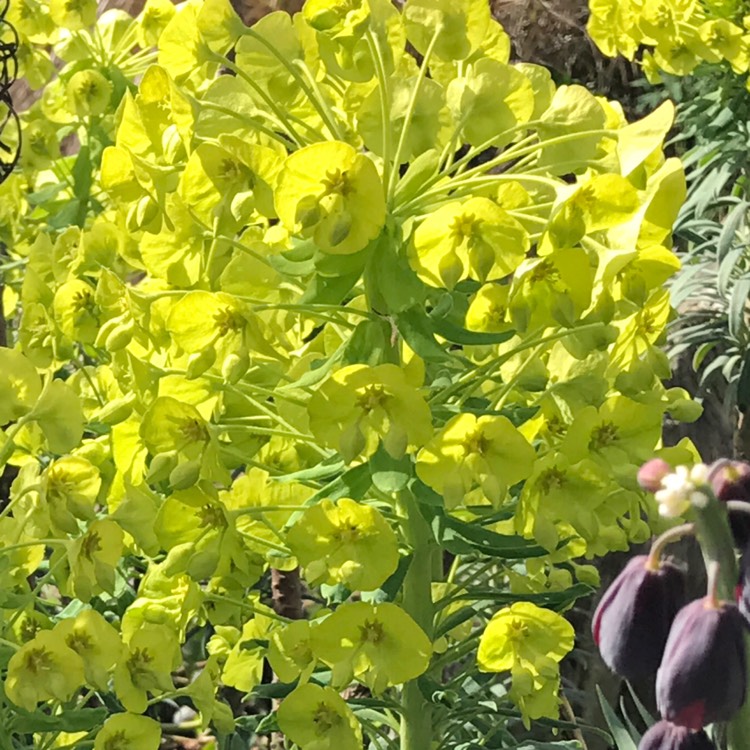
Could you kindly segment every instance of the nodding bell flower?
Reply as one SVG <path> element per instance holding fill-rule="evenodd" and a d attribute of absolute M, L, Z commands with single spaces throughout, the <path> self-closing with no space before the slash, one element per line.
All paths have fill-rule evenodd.
<path fill-rule="evenodd" d="M 722 501 L 737 500 L 750 502 L 750 464 L 742 461 L 732 461 L 723 459 L 713 463 L 709 468 L 709 481 L 717 498 Z"/>
<path fill-rule="evenodd" d="M 715 495 L 720 501 L 728 501 L 732 500 L 747 502 L 750 511 L 750 464 L 742 461 L 719 460 L 709 466 L 709 481 Z M 729 519 L 732 533 L 739 548 L 744 549 L 750 540 L 750 515 L 738 512 L 730 512 Z"/>
<path fill-rule="evenodd" d="M 708 724 L 731 719 L 744 702 L 746 691 L 746 653 L 744 639 L 744 620 L 737 607 L 731 602 L 717 602 L 713 596 L 707 596 L 685 606 L 677 615 L 671 628 L 656 681 L 657 706 L 664 719 L 687 728 L 697 730 Z"/>
<path fill-rule="evenodd" d="M 740 562 L 740 580 L 737 589 L 737 602 L 739 610 L 744 617 L 747 626 L 750 626 L 750 541 L 745 545 Z"/>
<path fill-rule="evenodd" d="M 653 676 L 658 669 L 673 620 L 685 598 L 684 572 L 669 561 L 663 561 L 655 568 L 646 555 L 633 557 L 610 586 L 595 611 L 592 627 L 594 639 L 606 664 L 616 673 L 630 680 Z"/>
<path fill-rule="evenodd" d="M 663 720 L 653 725 L 643 736 L 638 746 L 638 750 L 716 750 L 716 746 L 704 731 L 693 731 L 685 727 L 679 726 Z"/>

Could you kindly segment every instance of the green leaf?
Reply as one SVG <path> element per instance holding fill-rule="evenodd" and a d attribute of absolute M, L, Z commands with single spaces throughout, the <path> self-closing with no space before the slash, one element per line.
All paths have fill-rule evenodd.
<path fill-rule="evenodd" d="M 737 385 L 737 407 L 742 413 L 746 413 L 750 404 L 750 349 L 744 354 Z"/>
<path fill-rule="evenodd" d="M 506 592 L 499 592 L 493 589 L 468 588 L 466 592 L 460 592 L 453 597 L 454 600 L 465 600 L 476 601 L 487 600 L 498 606 L 512 604 L 519 601 L 529 601 L 541 607 L 545 607 L 557 611 L 562 611 L 566 610 L 579 599 L 590 595 L 594 592 L 593 588 L 585 584 L 576 584 L 566 590 L 537 594 L 518 594 Z"/>
<path fill-rule="evenodd" d="M 454 324 L 445 318 L 432 318 L 432 328 L 434 333 L 451 342 L 462 345 L 474 345 L 478 346 L 498 344 L 506 341 L 512 338 L 515 334 L 515 330 L 510 330 L 497 333 L 470 331 Z"/>
<path fill-rule="evenodd" d="M 732 289 L 732 293 L 730 298 L 727 316 L 728 330 L 730 337 L 737 339 L 741 336 L 741 332 L 747 328 L 745 320 L 745 310 L 750 292 L 750 278 L 742 278 L 737 281 Z"/>
<path fill-rule="evenodd" d="M 748 204 L 746 201 L 740 201 L 728 214 L 723 223 L 722 229 L 717 242 L 716 248 L 717 260 L 721 262 L 734 243 L 737 231 L 742 221 L 747 218 Z"/>
<path fill-rule="evenodd" d="M 341 303 L 361 276 L 361 271 L 356 271 L 340 276 L 331 277 L 316 274 L 308 284 L 305 292 L 299 300 L 299 304 L 331 304 L 335 305 Z"/>
<path fill-rule="evenodd" d="M 42 205 L 50 202 L 66 187 L 65 183 L 52 183 L 26 196 L 26 200 L 33 206 Z"/>
<path fill-rule="evenodd" d="M 371 485 L 370 471 L 368 464 L 361 464 L 345 472 L 339 477 L 325 486 L 306 501 L 305 505 L 313 505 L 325 498 L 336 500 L 343 497 L 360 500 Z"/>
<path fill-rule="evenodd" d="M 519 559 L 544 556 L 548 554 L 547 550 L 533 542 L 516 535 L 505 535 L 494 532 L 475 524 L 467 523 L 447 514 L 438 511 L 434 513 L 431 524 L 435 537 L 442 547 L 455 554 L 466 554 L 479 551 L 483 554 L 504 559 Z"/>
<path fill-rule="evenodd" d="M 439 154 L 437 150 L 431 149 L 421 154 L 412 160 L 403 176 L 396 185 L 395 198 L 396 203 L 404 203 L 417 196 L 423 185 L 428 179 L 436 174 L 439 164 Z"/>
<path fill-rule="evenodd" d="M 52 380 L 45 388 L 30 416 L 36 421 L 46 437 L 50 450 L 54 453 L 63 454 L 75 448 L 80 442 L 83 434 L 84 420 L 80 399 L 70 386 L 60 380 Z"/>
<path fill-rule="evenodd" d="M 85 200 L 89 195 L 91 189 L 92 179 L 92 165 L 90 155 L 90 151 L 88 146 L 82 146 L 75 162 L 71 170 L 74 180 L 74 195 L 80 200 Z"/>
<path fill-rule="evenodd" d="M 369 461 L 372 481 L 376 488 L 386 493 L 402 491 L 408 484 L 413 475 L 413 462 L 408 454 L 399 459 L 395 459 L 388 454 L 381 445 Z"/>
<path fill-rule="evenodd" d="M 476 616 L 476 610 L 474 606 L 467 606 L 451 614 L 440 623 L 435 632 L 435 638 L 438 638 Z"/>
<path fill-rule="evenodd" d="M 398 364 L 398 353 L 391 340 L 395 337 L 391 327 L 385 319 L 378 320 L 364 320 L 357 325 L 348 342 L 344 353 L 343 360 L 345 364 L 366 364 L 372 366 L 388 363 Z"/>
<path fill-rule="evenodd" d="M 13 731 L 20 734 L 43 732 L 84 732 L 92 730 L 104 722 L 110 712 L 105 708 L 88 708 L 68 710 L 53 716 L 46 714 L 41 711 L 28 712 L 19 708 L 14 708 Z"/>
<path fill-rule="evenodd" d="M 275 682 L 257 685 L 251 692 L 252 695 L 269 699 L 283 699 L 295 688 L 297 683 L 285 683 Z"/>
<path fill-rule="evenodd" d="M 337 475 L 345 468 L 346 464 L 339 456 L 333 456 L 312 467 L 288 474 L 276 478 L 276 481 L 284 482 L 289 481 L 298 481 L 302 482 L 327 478 Z"/>
<path fill-rule="evenodd" d="M 415 306 L 397 315 L 396 320 L 399 331 L 407 343 L 419 356 L 428 361 L 440 361 L 448 365 L 458 366 L 457 362 L 439 344 L 435 338 L 432 328 L 432 323 L 423 308 Z"/>
<path fill-rule="evenodd" d="M 637 750 L 637 746 L 625 727 L 616 715 L 614 711 L 604 696 L 597 684 L 596 689 L 602 711 L 606 722 L 612 734 L 617 750 Z"/>
<path fill-rule="evenodd" d="M 407 261 L 405 255 L 400 249 L 400 230 L 383 232 L 378 239 L 368 262 L 365 273 L 365 282 L 369 293 L 373 299 L 373 306 L 384 314 L 398 314 L 420 304 L 425 300 L 427 290 Z"/>

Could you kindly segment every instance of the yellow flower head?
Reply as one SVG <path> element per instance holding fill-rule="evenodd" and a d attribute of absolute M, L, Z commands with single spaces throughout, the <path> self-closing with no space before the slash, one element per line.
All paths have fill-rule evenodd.
<path fill-rule="evenodd" d="M 338 449 L 346 461 L 350 461 L 362 454 L 373 455 L 381 441 L 386 451 L 394 458 L 401 458 L 406 451 L 421 446 L 430 438 L 432 431 L 430 410 L 417 388 L 409 382 L 403 370 L 392 364 L 374 366 L 352 365 L 340 369 L 318 390 L 309 403 L 308 410 L 312 433 L 325 445 Z"/>

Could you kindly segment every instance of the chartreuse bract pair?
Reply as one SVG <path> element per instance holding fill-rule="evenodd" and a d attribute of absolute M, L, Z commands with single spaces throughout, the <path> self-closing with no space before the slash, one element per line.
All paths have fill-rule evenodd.
<path fill-rule="evenodd" d="M 660 148 L 674 116 L 669 104 L 630 124 L 619 106 L 577 85 L 557 86 L 541 66 L 509 63 L 509 40 L 483 0 L 408 0 L 401 12 L 384 0 L 310 0 L 295 17 L 277 11 L 246 28 L 226 0 L 148 1 L 138 19 L 111 10 L 94 23 L 94 3 L 23 2 L 13 8 L 29 74 L 45 91 L 25 116 L 25 159 L 0 192 L 8 348 L 0 351 L 0 458 L 16 476 L 0 518 L 2 605 L 3 720 L 16 736 L 52 747 L 93 741 L 97 750 L 134 746 L 156 750 L 168 700 L 193 707 L 196 723 L 226 743 L 279 729 L 300 748 L 457 747 L 463 743 L 514 743 L 536 719 L 560 728 L 560 661 L 573 647 L 573 629 L 560 613 L 598 582 L 590 559 L 644 540 L 665 524 L 636 482 L 637 466 L 655 454 L 675 464 L 695 460 L 691 443 L 660 447 L 662 418 L 695 419 L 700 411 L 682 390 L 661 385 L 670 372 L 659 346 L 672 313 L 663 284 L 677 269 L 669 231 L 685 192 L 682 166 Z M 271 606 L 269 578 L 301 570 L 305 619 L 290 621 Z M 245 694 L 256 711 L 269 694 L 282 700 L 265 720 L 237 708 Z M 64 65 L 48 82 L 33 63 L 53 53 Z M 343 699 L 359 684 L 371 697 Z M 269 689 L 269 666 L 281 682 Z"/>

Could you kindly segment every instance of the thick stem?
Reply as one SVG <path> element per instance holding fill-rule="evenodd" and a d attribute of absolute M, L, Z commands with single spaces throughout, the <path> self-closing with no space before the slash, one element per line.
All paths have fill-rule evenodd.
<path fill-rule="evenodd" d="M 304 614 L 302 603 L 302 589 L 299 567 L 289 571 L 283 571 L 273 568 L 271 572 L 271 585 L 273 610 L 280 616 L 292 620 L 304 619 Z M 284 750 L 286 743 L 283 733 L 274 731 L 271 738 L 271 746 L 273 750 Z M 274 710 L 278 709 L 280 703 L 279 699 L 274 699 Z M 278 677 L 274 674 L 273 681 L 278 683 Z"/>
<path fill-rule="evenodd" d="M 716 594 L 719 599 L 734 601 L 734 593 L 738 578 L 735 548 L 728 519 L 727 508 L 711 494 L 704 507 L 694 506 L 696 535 L 699 540 L 708 571 L 718 565 L 718 571 L 716 583 Z M 748 700 L 729 724 L 727 734 L 727 750 L 747 750 L 750 746 L 750 701 Z M 707 487 L 700 490 L 707 493 Z"/>
<path fill-rule="evenodd" d="M 695 506 L 695 526 L 696 534 L 702 550 L 707 569 L 711 567 L 711 563 L 718 563 L 720 570 L 717 582 L 717 594 L 721 599 L 733 601 L 737 578 L 737 572 L 736 553 L 726 510 L 723 504 L 712 496 L 703 508 Z"/>
<path fill-rule="evenodd" d="M 405 577 L 402 592 L 404 609 L 431 639 L 433 634 L 434 609 L 431 592 L 434 547 L 429 526 L 420 512 L 417 504 L 411 493 L 405 492 L 399 497 L 403 519 L 402 530 L 412 549 L 412 559 Z M 400 730 L 400 750 L 427 750 L 431 747 L 433 736 L 433 726 L 432 707 L 421 692 L 417 680 L 412 680 L 404 685 L 401 698 L 402 708 Z"/>
<path fill-rule="evenodd" d="M 273 608 L 278 615 L 293 620 L 304 619 L 304 614 L 302 604 L 302 591 L 299 567 L 289 571 L 283 571 L 273 568 L 271 572 L 271 585 Z"/>

